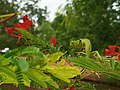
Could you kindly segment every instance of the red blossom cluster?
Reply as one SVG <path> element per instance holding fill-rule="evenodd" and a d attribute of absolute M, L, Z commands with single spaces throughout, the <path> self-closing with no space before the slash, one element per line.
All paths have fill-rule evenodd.
<path fill-rule="evenodd" d="M 54 37 L 50 38 L 50 42 L 54 45 L 55 48 L 56 44 L 56 39 L 57 38 Z"/>
<path fill-rule="evenodd" d="M 120 53 L 120 47 L 115 45 L 109 45 L 107 50 L 106 48 L 105 51 L 106 57 L 107 57 L 117 56 L 118 54 L 118 60 L 120 60 L 120 55 L 119 57 Z M 116 50 L 117 48 L 117 52 Z"/>
<path fill-rule="evenodd" d="M 75 90 L 75 88 L 73 87 L 71 87 L 70 90 Z"/>
<path fill-rule="evenodd" d="M 51 90 L 49 87 L 47 90 Z"/>
<path fill-rule="evenodd" d="M 10 36 L 17 37 L 18 38 L 18 42 L 17 40 L 16 44 L 19 43 L 22 36 L 21 34 L 15 34 L 15 32 L 19 32 L 19 30 L 14 29 L 17 28 L 21 28 L 25 30 L 27 30 L 31 27 L 29 26 L 32 26 L 32 20 L 29 20 L 27 15 L 23 17 L 23 23 L 19 23 L 14 25 L 14 27 L 5 27 L 5 28 L 9 35 L 10 33 Z"/>
<path fill-rule="evenodd" d="M 18 39 L 16 43 L 17 45 L 19 43 L 21 38 L 23 37 L 21 36 L 23 35 L 19 34 L 16 33 L 21 31 L 15 29 L 17 28 L 21 28 L 25 30 L 27 30 L 31 27 L 29 26 L 32 26 L 32 20 L 29 20 L 27 15 L 23 17 L 23 23 L 19 23 L 14 25 L 14 27 L 5 27 L 5 29 L 8 33 L 9 34 L 11 35 L 9 36 L 17 37 Z M 56 44 L 56 39 L 57 38 L 54 37 L 50 38 L 50 40 L 51 44 L 52 43 L 55 48 Z"/>

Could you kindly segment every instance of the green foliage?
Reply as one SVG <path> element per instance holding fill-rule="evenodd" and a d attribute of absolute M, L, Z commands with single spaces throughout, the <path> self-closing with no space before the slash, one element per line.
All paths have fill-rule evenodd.
<path fill-rule="evenodd" d="M 26 72 L 28 70 L 29 66 L 27 62 L 23 57 L 22 59 L 17 61 L 18 65 L 19 66 L 21 71 L 24 72 Z"/>
<path fill-rule="evenodd" d="M 92 85 L 88 82 L 81 81 L 80 76 L 77 76 L 75 79 L 75 81 L 73 83 L 74 86 L 79 88 L 77 90 L 85 89 L 86 90 L 96 90 L 94 86 L 95 85 Z"/>
<path fill-rule="evenodd" d="M 102 59 L 98 51 L 92 51 L 92 47 L 91 43 L 89 39 L 85 38 L 86 39 L 75 40 L 71 41 L 70 44 L 69 52 L 71 53 L 75 53 L 79 56 L 85 56 L 91 58 L 95 58 L 93 59 L 97 58 Z M 76 49 L 77 49 L 77 50 L 76 51 Z"/>
<path fill-rule="evenodd" d="M 60 50 L 60 49 L 59 45 L 58 47 L 54 47 L 50 41 L 47 42 L 47 40 L 43 38 L 39 37 L 38 37 L 23 29 L 17 28 L 16 29 L 20 31 L 19 34 L 22 34 L 22 38 L 24 38 L 24 45 L 26 46 L 27 45 L 28 46 L 33 45 L 31 46 L 36 46 L 37 47 L 42 51 L 46 50 L 47 51 L 50 53 L 56 52 Z"/>
<path fill-rule="evenodd" d="M 41 86 L 45 88 L 47 88 L 47 83 L 55 87 L 55 88 L 59 88 L 59 87 L 56 82 L 52 80 L 53 79 L 39 70 L 31 69 L 29 69 L 25 74 L 33 81 Z"/>
<path fill-rule="evenodd" d="M 82 88 L 88 90 L 96 90 L 94 86 L 89 83 L 83 82 L 82 82 L 78 85 Z"/>
<path fill-rule="evenodd" d="M 73 78 L 75 76 L 80 74 L 80 70 L 74 67 L 69 66 L 71 65 L 63 66 L 63 64 L 65 64 L 65 58 L 63 56 L 64 54 L 60 52 L 58 52 L 51 54 L 45 55 L 42 53 L 41 52 L 39 48 L 32 46 L 28 46 L 30 47 L 18 48 L 16 49 L 5 54 L 6 55 L 1 55 L 2 62 L 0 68 L 1 76 L 2 74 L 1 80 L 1 84 L 9 83 L 14 84 L 17 86 L 19 85 L 20 89 L 23 90 L 24 90 L 24 85 L 30 87 L 31 83 L 33 83 L 33 82 L 41 86 L 42 87 L 46 88 L 48 87 L 47 83 L 55 88 L 59 88 L 59 87 L 56 82 L 56 81 L 53 80 L 52 77 L 56 77 L 61 80 L 65 82 L 70 83 L 70 82 L 69 78 Z M 61 58 L 61 61 L 64 61 L 62 64 L 56 63 L 56 62 L 60 60 Z"/>
<path fill-rule="evenodd" d="M 48 65 L 51 65 L 58 61 L 63 55 L 63 53 L 62 52 L 59 52 L 51 54 L 47 59 L 46 57 L 46 61 L 49 62 Z"/>
<path fill-rule="evenodd" d="M 110 77 L 120 80 L 120 66 L 119 68 L 120 64 L 118 61 L 113 60 L 111 65 L 111 61 L 107 60 L 94 60 L 89 58 L 83 57 L 79 57 L 77 58 L 72 58 L 71 61 L 75 62 L 76 65 L 84 68 L 92 71 L 98 73 L 100 73 L 109 77 Z M 113 64 L 114 63 L 116 64 Z"/>
<path fill-rule="evenodd" d="M 65 49 L 68 49 L 67 46 L 69 41 L 74 40 L 72 39 L 86 38 L 90 39 L 92 41 L 93 49 L 94 50 L 98 50 L 102 51 L 107 46 L 111 44 L 119 44 L 119 28 L 120 28 L 119 24 L 120 18 L 118 17 L 119 15 L 119 11 L 120 11 L 119 7 L 120 5 L 120 1 L 118 0 L 99 0 L 101 1 L 95 0 L 72 0 L 72 2 L 67 4 L 63 13 L 65 12 L 67 13 L 63 14 L 60 12 L 58 12 L 56 17 L 57 18 L 51 23 L 56 25 L 52 25 L 55 30 L 57 30 L 57 36 L 59 39 L 60 43 L 62 43 L 63 44 Z M 114 8 L 115 6 L 116 8 L 116 9 Z M 66 42 L 67 40 L 68 42 Z"/>
<path fill-rule="evenodd" d="M 26 44 L 29 45 L 33 45 L 43 48 L 44 46 L 44 48 L 48 46 L 48 43 L 47 42 L 42 40 L 42 39 L 35 36 L 29 32 L 25 30 L 20 28 L 15 28 L 20 31 L 20 32 L 23 36 L 23 37 L 26 41 L 25 45 Z"/>
<path fill-rule="evenodd" d="M 52 74 L 54 76 L 64 81 L 65 82 L 70 83 L 69 77 L 70 78 L 75 77 L 75 76 L 80 74 L 80 70 L 75 68 L 76 67 L 64 66 L 65 67 L 61 66 L 56 66 L 58 67 L 54 66 L 52 67 L 48 67 L 46 68 L 48 72 Z"/>
<path fill-rule="evenodd" d="M 32 21 L 40 26 L 36 27 L 33 27 L 28 31 L 19 28 L 15 28 L 21 32 L 17 32 L 17 34 L 22 34 L 22 42 L 18 46 L 23 46 L 12 50 L 7 53 L 0 56 L 0 84 L 13 84 L 17 87 L 19 86 L 20 90 L 24 90 L 24 86 L 31 87 L 35 87 L 37 86 L 45 88 L 52 87 L 55 89 L 59 89 L 58 81 L 62 81 L 62 82 L 70 84 L 70 79 L 76 77 L 77 75 L 81 75 L 82 71 L 72 65 L 69 61 L 74 62 L 75 65 L 81 68 L 89 70 L 95 73 L 99 73 L 108 77 L 114 78 L 120 81 L 120 62 L 113 60 L 103 60 L 98 52 L 99 51 L 92 51 L 92 46 L 93 44 L 93 50 L 97 49 L 102 50 L 106 45 L 118 43 L 119 45 L 119 22 L 120 18 L 118 17 L 119 13 L 119 9 L 117 10 L 113 9 L 114 6 L 113 3 L 117 3 L 116 7 L 118 8 L 120 3 L 119 0 L 80 0 L 72 0 L 72 3 L 67 5 L 65 8 L 66 12 L 65 15 L 58 12 L 55 20 L 51 23 L 45 21 L 45 16 L 42 15 L 47 13 L 45 9 L 41 9 L 36 6 L 39 0 L 26 1 L 23 7 L 18 6 L 24 1 L 20 0 L 12 0 L 10 3 L 6 0 L 0 0 L 1 7 L 0 14 L 5 14 L 20 11 L 24 12 L 28 14 L 29 18 L 37 20 L 38 21 Z M 8 21 L 1 24 L 0 28 L 1 37 L 0 35 L 1 46 L 0 48 L 2 49 L 5 47 L 15 48 L 17 46 L 13 44 L 15 39 L 10 37 L 3 33 L 5 33 L 4 27 L 12 26 L 19 21 L 18 17 L 14 17 L 14 18 Z M 94 86 L 87 83 L 78 82 L 79 84 L 78 86 L 89 90 L 91 89 L 95 90 Z M 52 44 L 48 41 L 52 36 L 57 38 L 58 47 L 53 47 Z M 69 55 L 70 55 L 69 59 L 65 57 L 65 53 L 64 53 L 59 50 L 66 51 L 67 49 Z M 45 50 L 48 54 L 43 54 Z M 72 57 L 73 53 L 75 57 Z M 28 3 L 31 1 L 32 3 Z M 92 43 L 91 45 L 90 39 Z M 83 38 L 85 39 L 78 39 Z M 70 41 L 70 48 L 69 46 Z M 58 78 L 56 79 L 53 78 Z M 73 86 L 75 85 L 70 85 Z"/>
<path fill-rule="evenodd" d="M 49 39 L 56 36 L 56 32 L 55 31 L 52 27 L 49 22 L 45 21 L 43 21 L 41 26 L 40 24 L 37 28 L 36 32 L 36 36 L 41 38 L 45 40 L 51 40 Z"/>
<path fill-rule="evenodd" d="M 81 50 L 85 50 L 83 52 L 85 52 L 86 53 L 86 55 L 90 55 L 90 53 L 92 49 L 92 46 L 91 43 L 89 39 L 80 39 L 80 40 L 74 40 L 70 42 L 70 48 L 81 48 Z M 88 56 L 87 57 L 88 57 Z"/>
<path fill-rule="evenodd" d="M 0 71 L 2 76 L 3 76 L 1 80 L 4 80 L 0 82 L 2 83 L 0 84 L 7 83 L 12 83 L 18 85 L 17 79 L 15 73 L 8 68 L 6 67 L 0 67 Z"/>

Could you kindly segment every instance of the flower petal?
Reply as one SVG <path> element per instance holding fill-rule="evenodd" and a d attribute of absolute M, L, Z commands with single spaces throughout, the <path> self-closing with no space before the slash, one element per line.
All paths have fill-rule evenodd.
<path fill-rule="evenodd" d="M 32 24 L 32 21 L 30 20 L 28 20 L 22 23 L 16 24 L 15 23 L 15 28 L 22 28 L 26 30 L 28 30 Z"/>
<path fill-rule="evenodd" d="M 14 32 L 19 32 L 19 30 L 17 30 L 13 29 L 16 28 L 22 28 L 26 30 L 28 30 L 32 24 L 32 20 L 29 20 L 27 15 L 23 17 L 23 23 L 19 23 L 14 25 L 15 26 L 13 27 L 15 28 L 8 27 L 5 28 L 6 30 L 10 35 L 10 36 L 17 37 L 18 38 L 18 42 L 17 40 L 16 44 L 19 43 L 22 36 L 21 34 L 14 34 Z"/>
<path fill-rule="evenodd" d="M 18 41 L 15 43 L 18 44 L 19 43 L 21 38 L 22 38 L 22 35 L 18 35 Z"/>
<path fill-rule="evenodd" d="M 52 38 L 50 38 L 50 42 L 54 45 L 55 48 L 56 44 L 56 38 L 54 37 Z"/>
<path fill-rule="evenodd" d="M 7 34 L 13 35 L 14 29 L 10 27 L 5 27 L 5 30 L 9 33 Z"/>
<path fill-rule="evenodd" d="M 27 15 L 26 14 L 23 18 L 23 20 L 24 22 L 28 20 L 29 20 Z"/>

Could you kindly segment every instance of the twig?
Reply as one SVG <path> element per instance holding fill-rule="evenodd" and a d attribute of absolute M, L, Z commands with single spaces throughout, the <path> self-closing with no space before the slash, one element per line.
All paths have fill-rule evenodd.
<path fill-rule="evenodd" d="M 19 14 L 22 14 L 19 12 L 15 13 L 14 13 L 6 15 L 2 15 L 1 17 L 7 17 L 5 18 L 1 20 L 0 19 L 0 24 L 6 21 Z"/>
<path fill-rule="evenodd" d="M 72 68 L 73 66 L 66 58 L 65 60 Z"/>

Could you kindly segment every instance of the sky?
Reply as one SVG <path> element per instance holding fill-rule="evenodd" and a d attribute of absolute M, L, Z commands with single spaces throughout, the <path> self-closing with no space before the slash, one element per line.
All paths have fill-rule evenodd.
<path fill-rule="evenodd" d="M 55 13 L 57 12 L 59 6 L 62 5 L 62 9 L 67 3 L 66 0 L 41 0 L 38 4 L 39 7 L 44 8 L 46 5 L 49 13 L 49 15 L 48 20 L 52 21 L 55 17 Z"/>

